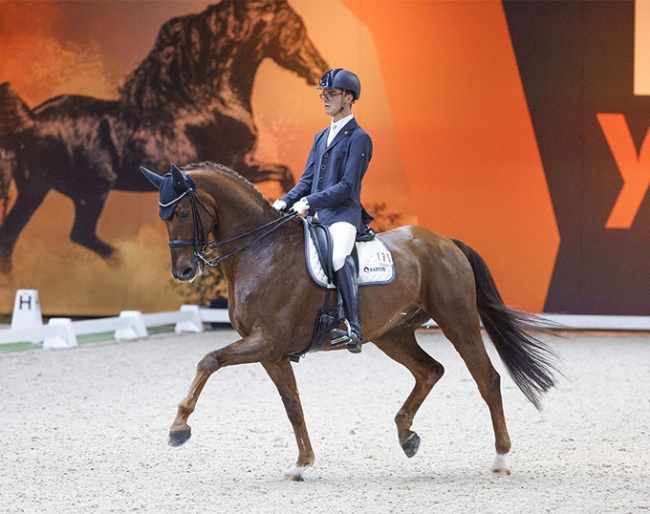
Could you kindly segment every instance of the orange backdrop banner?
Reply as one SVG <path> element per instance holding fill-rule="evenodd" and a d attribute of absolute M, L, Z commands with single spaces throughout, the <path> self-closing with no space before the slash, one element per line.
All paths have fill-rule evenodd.
<path fill-rule="evenodd" d="M 323 67 L 344 67 L 360 75 L 363 93 L 353 112 L 373 138 L 375 153 L 364 183 L 363 203 L 403 224 L 415 223 L 470 244 L 486 259 L 508 305 L 534 312 L 548 310 L 551 283 L 562 286 L 556 267 L 561 238 L 551 192 L 540 146 L 540 128 L 529 107 L 533 92 L 526 85 L 526 38 L 527 21 L 545 2 L 458 1 L 382 0 L 294 0 L 287 2 L 223 2 L 212 7 L 205 1 L 37 2 L 3 1 L 0 5 L 0 203 L 1 311 L 10 313 L 16 288 L 39 289 L 43 313 L 63 315 L 112 315 L 123 309 L 160 310 L 177 308 L 183 297 L 171 285 L 166 231 L 157 216 L 156 195 L 139 182 L 120 189 L 120 179 L 107 190 L 106 204 L 100 209 L 95 235 L 116 251 L 102 255 L 101 248 L 78 245 L 69 238 L 88 202 L 75 200 L 74 185 L 49 183 L 41 204 L 31 212 L 17 203 L 22 181 L 44 184 L 46 175 L 84 174 L 64 169 L 53 149 L 47 157 L 27 162 L 10 142 L 39 126 L 40 148 L 46 145 L 43 116 L 63 116 L 55 131 L 81 130 L 79 118 L 72 118 L 70 94 L 90 97 L 86 110 L 105 113 L 106 124 L 96 121 L 86 149 L 106 130 L 124 170 L 103 170 L 98 174 L 137 172 L 138 164 L 149 164 L 164 172 L 172 161 L 181 166 L 196 158 L 222 161 L 247 175 L 250 162 L 262 163 L 262 173 L 286 169 L 285 182 L 273 180 L 256 184 L 269 199 L 277 198 L 301 174 L 314 134 L 328 124 L 313 81 Z M 200 123 L 213 128 L 213 143 L 193 146 L 158 134 L 156 158 L 145 147 L 123 141 L 132 117 L 143 115 L 146 102 L 160 104 L 161 114 L 178 105 L 184 74 L 202 69 L 201 101 L 220 102 L 227 107 L 219 116 L 235 125 L 220 125 L 211 118 Z M 243 48 L 253 23 L 272 34 L 256 47 L 275 44 L 286 57 L 241 61 L 237 50 Z M 625 137 L 612 114 L 599 114 L 602 141 Z M 626 13 L 608 3 L 611 19 L 622 19 L 615 30 L 631 31 Z M 629 137 L 632 159 L 646 158 L 638 152 L 641 128 L 635 128 Z M 225 77 L 252 76 L 252 88 L 234 87 Z M 577 313 L 583 300 L 569 301 L 552 310 Z M 629 211 L 614 211 L 609 224 L 626 221 Z M 97 168 L 99 149 L 89 154 L 87 170 Z M 206 47 L 191 49 L 180 61 L 179 52 L 198 41 Z M 571 29 L 586 34 L 591 29 L 584 20 Z M 273 17 L 295 26 L 284 33 Z M 575 275 L 589 267 L 588 256 L 584 255 Z M 534 41 L 542 52 L 551 45 L 540 37 Z M 173 63 L 196 59 L 205 58 L 176 69 Z M 295 62 L 298 47 L 302 50 L 304 62 Z M 635 200 L 638 213 L 646 193 Z M 589 169 L 574 169 L 572 173 L 588 175 Z M 547 91 L 546 101 L 552 102 L 554 91 Z M 24 227 L 11 216 L 25 218 Z"/>

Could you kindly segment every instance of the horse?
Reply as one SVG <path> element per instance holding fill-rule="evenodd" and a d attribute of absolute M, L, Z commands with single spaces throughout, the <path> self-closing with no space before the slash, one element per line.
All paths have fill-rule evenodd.
<path fill-rule="evenodd" d="M 192 436 L 188 420 L 209 377 L 222 367 L 260 362 L 275 384 L 285 406 L 298 446 L 298 461 L 285 472 L 286 479 L 302 481 L 304 471 L 314 463 L 315 457 L 306 426 L 290 359 L 310 345 L 315 320 L 326 293 L 311 279 L 305 262 L 303 222 L 294 215 L 280 214 L 248 180 L 225 166 L 207 162 L 175 167 L 163 177 L 143 167 L 142 172 L 161 190 L 159 198 L 160 214 L 168 230 L 172 276 L 179 281 L 191 281 L 209 265 L 220 264 L 229 284 L 228 303 L 230 321 L 242 338 L 203 357 L 186 396 L 180 403 L 169 433 L 169 445 L 180 446 Z M 510 475 L 507 457 L 511 447 L 500 390 L 500 376 L 491 363 L 482 339 L 480 319 L 517 386 L 539 410 L 541 396 L 556 384 L 559 361 L 548 345 L 528 333 L 545 327 L 543 318 L 506 307 L 484 260 L 470 246 L 418 226 L 403 226 L 378 235 L 390 250 L 396 269 L 396 280 L 386 285 L 359 288 L 364 342 L 372 342 L 389 357 L 406 367 L 415 378 L 415 386 L 395 417 L 399 444 L 409 459 L 417 453 L 421 439 L 411 428 L 417 410 L 444 373 L 444 366 L 423 350 L 416 340 L 416 330 L 432 318 L 463 359 L 489 409 L 494 430 L 496 455 L 491 468 L 496 473 Z M 338 349 L 327 342 L 323 351 Z"/>
<path fill-rule="evenodd" d="M 11 259 L 18 236 L 52 188 L 73 200 L 76 214 L 69 238 L 106 259 L 114 253 L 113 247 L 96 236 L 96 227 L 110 190 L 141 192 L 153 190 L 137 169 L 140 163 L 154 167 L 167 166 L 170 161 L 217 160 L 238 169 L 252 182 L 277 181 L 285 192 L 294 184 L 293 175 L 286 165 L 260 162 L 253 158 L 258 137 L 250 101 L 257 69 L 267 57 L 315 86 L 328 66 L 308 36 L 302 20 L 286 1 L 268 0 L 247 1 L 223 0 L 198 14 L 174 18 L 162 26 L 153 49 L 127 79 L 116 100 L 102 100 L 84 96 L 66 95 L 53 98 L 30 110 L 8 83 L 0 84 L 0 146 L 14 158 L 11 172 L 17 188 L 17 199 L 0 226 L 0 272 L 9 273 L 12 267 Z M 5 204 L 8 188 L 4 188 Z"/>

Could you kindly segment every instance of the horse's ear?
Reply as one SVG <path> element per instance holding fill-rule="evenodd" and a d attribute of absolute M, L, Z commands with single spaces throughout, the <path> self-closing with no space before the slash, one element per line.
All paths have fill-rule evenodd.
<path fill-rule="evenodd" d="M 171 165 L 172 183 L 176 189 L 181 190 L 189 189 L 191 185 L 187 182 L 186 176 L 176 165 L 172 163 Z"/>
<path fill-rule="evenodd" d="M 140 170 L 145 176 L 157 189 L 161 188 L 163 181 L 163 177 L 152 171 L 140 165 Z"/>

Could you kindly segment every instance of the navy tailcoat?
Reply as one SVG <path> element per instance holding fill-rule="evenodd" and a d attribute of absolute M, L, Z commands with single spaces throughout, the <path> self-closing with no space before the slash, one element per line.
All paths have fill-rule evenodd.
<path fill-rule="evenodd" d="M 318 220 L 326 226 L 342 220 L 356 226 L 358 233 L 363 233 L 366 225 L 374 219 L 362 207 L 360 198 L 362 181 L 372 156 L 372 139 L 358 124 L 353 117 L 339 132 L 328 147 L 327 143 L 328 127 L 316 135 L 302 176 L 299 181 L 281 200 L 286 201 L 288 208 L 301 198 L 306 197 L 310 207 L 309 215 L 318 214 Z"/>

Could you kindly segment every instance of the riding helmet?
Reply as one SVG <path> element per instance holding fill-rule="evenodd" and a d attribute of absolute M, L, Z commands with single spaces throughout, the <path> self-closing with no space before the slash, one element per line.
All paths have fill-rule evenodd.
<path fill-rule="evenodd" d="M 325 73 L 320 82 L 318 89 L 342 89 L 346 91 L 350 91 L 353 95 L 355 100 L 358 100 L 360 96 L 361 85 L 357 75 L 347 70 L 340 68 L 334 68 Z"/>

